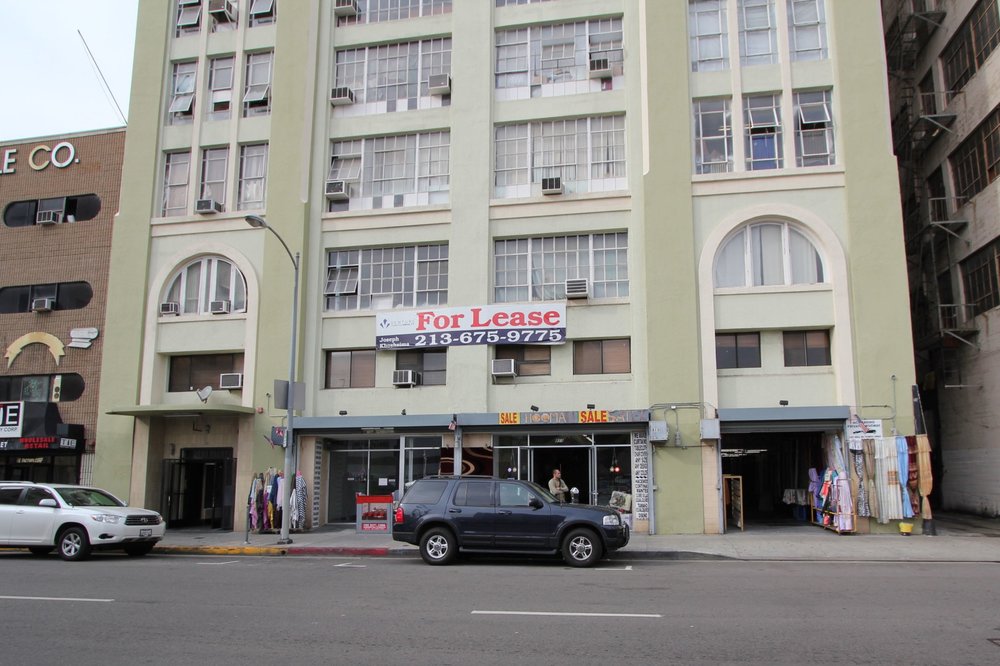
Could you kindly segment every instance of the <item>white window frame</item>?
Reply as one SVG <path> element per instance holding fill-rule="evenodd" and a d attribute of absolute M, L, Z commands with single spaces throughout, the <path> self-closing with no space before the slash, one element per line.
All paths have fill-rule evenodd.
<path fill-rule="evenodd" d="M 350 197 L 377 198 L 420 193 L 448 192 L 450 187 L 450 131 L 440 131 L 364 138 L 333 142 L 331 148 L 331 158 L 328 180 L 346 181 Z"/>
<path fill-rule="evenodd" d="M 227 179 L 229 151 L 228 147 L 216 147 L 202 149 L 201 169 L 199 199 L 211 199 L 224 206 L 226 202 Z"/>
<path fill-rule="evenodd" d="M 727 0 L 689 0 L 689 24 L 690 46 L 692 57 L 691 67 L 693 72 L 717 71 L 729 69 L 729 62 L 727 12 Z"/>
<path fill-rule="evenodd" d="M 738 0 L 739 31 L 741 55 L 741 65 L 770 64 L 777 62 L 777 35 L 775 17 L 774 0 Z M 762 48 L 761 44 L 766 41 L 766 49 Z"/>
<path fill-rule="evenodd" d="M 255 27 L 263 25 L 269 25 L 276 22 L 276 4 L 277 0 L 252 0 L 248 13 L 249 21 L 249 27 Z"/>
<path fill-rule="evenodd" d="M 815 243 L 805 232 L 788 222 L 776 221 L 767 221 L 744 225 L 719 245 L 713 270 L 713 281 L 715 288 L 734 288 L 739 289 L 820 284 L 826 283 L 825 263 Z M 780 247 L 766 244 L 765 231 L 771 232 L 770 237 L 779 239 Z M 739 262 L 730 267 L 723 267 L 720 263 L 728 260 Z M 738 280 L 733 280 L 733 276 L 739 276 Z M 804 273 L 810 274 L 803 280 Z"/>
<path fill-rule="evenodd" d="M 201 0 L 177 0 L 177 8 L 175 24 L 176 25 L 175 36 L 180 36 L 198 33 L 200 29 L 200 20 L 203 8 Z"/>
<path fill-rule="evenodd" d="M 249 53 L 246 57 L 244 93 L 243 98 L 243 116 L 270 114 L 271 100 L 270 92 L 271 88 L 273 60 L 273 51 L 263 51 L 265 52 Z"/>
<path fill-rule="evenodd" d="M 257 209 L 264 209 L 266 204 L 266 182 L 268 158 L 268 143 L 260 144 L 245 144 L 240 146 L 240 168 L 238 192 L 238 210 Z"/>
<path fill-rule="evenodd" d="M 552 236 L 510 239 L 495 239 L 494 244 L 494 299 L 495 303 L 562 300 L 566 298 L 565 283 L 567 279 L 587 278 L 591 287 L 591 299 L 623 299 L 629 297 L 628 250 L 628 233 L 623 231 L 588 235 Z"/>
<path fill-rule="evenodd" d="M 831 91 L 827 89 L 818 91 L 799 91 L 794 93 L 796 162 L 798 167 L 826 166 L 835 164 L 836 158 L 835 152 L 833 119 L 831 101 Z M 822 150 L 807 152 L 814 142 L 822 144 Z"/>
<path fill-rule="evenodd" d="M 428 81 L 432 75 L 451 73 L 451 57 L 452 43 L 450 37 L 338 50 L 335 55 L 335 87 L 348 87 L 354 94 L 354 103 L 407 101 L 431 97 Z M 399 110 L 410 108 L 410 104 L 404 104 Z M 409 67 L 415 61 L 415 67 Z"/>
<path fill-rule="evenodd" d="M 817 60 L 826 59 L 828 52 L 825 9 L 824 0 L 787 0 L 787 6 L 790 56 L 792 61 Z"/>
<path fill-rule="evenodd" d="M 734 162 L 733 155 L 733 128 L 729 98 L 707 98 L 693 100 L 694 139 L 695 143 L 694 157 L 696 174 L 708 174 L 727 173 L 733 171 Z M 712 117 L 722 114 L 722 125 L 716 128 Z"/>
<path fill-rule="evenodd" d="M 448 244 L 441 244 L 334 250 L 327 251 L 327 279 L 324 291 L 326 312 L 345 312 L 446 305 L 448 286 Z"/>
<path fill-rule="evenodd" d="M 231 113 L 233 89 L 235 77 L 235 55 L 215 57 L 210 59 L 208 77 L 209 105 L 207 116 L 211 119 L 217 120 L 228 119 Z"/>
<path fill-rule="evenodd" d="M 163 302 L 176 302 L 179 306 L 179 315 L 205 315 L 211 313 L 211 301 L 230 301 L 231 313 L 246 312 L 247 304 L 247 294 L 245 278 L 233 262 L 221 256 L 203 256 L 188 263 L 174 273 L 168 281 Z"/>
<path fill-rule="evenodd" d="M 416 2 L 405 0 L 363 0 L 358 14 L 353 16 L 337 16 L 337 26 L 401 20 L 423 16 L 439 15 L 451 12 L 453 0 L 423 0 Z"/>
<path fill-rule="evenodd" d="M 168 124 L 182 124 L 192 122 L 194 109 L 197 71 L 197 61 L 173 62 L 171 81 L 171 95 L 167 113 Z"/>
<path fill-rule="evenodd" d="M 190 178 L 191 154 L 185 150 L 176 152 L 167 152 L 164 157 L 163 194 L 161 213 L 163 217 L 181 216 L 186 214 L 188 210 L 188 202 L 187 191 Z M 178 205 L 169 206 L 175 197 Z"/>
<path fill-rule="evenodd" d="M 746 170 L 751 171 L 783 168 L 783 136 L 781 122 L 780 93 L 769 95 L 751 95 L 744 97 L 744 129 Z M 774 150 L 774 156 L 759 156 L 755 154 L 755 138 L 763 135 L 769 137 Z"/>

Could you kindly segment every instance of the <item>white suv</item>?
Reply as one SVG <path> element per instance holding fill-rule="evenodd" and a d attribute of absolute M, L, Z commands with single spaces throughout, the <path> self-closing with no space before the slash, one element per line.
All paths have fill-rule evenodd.
<path fill-rule="evenodd" d="M 57 547 L 62 560 L 85 560 L 93 549 L 122 549 L 130 556 L 146 555 L 164 535 L 165 526 L 160 515 L 154 511 L 130 507 L 107 491 L 86 486 L 24 482 L 0 482 L 0 547 L 27 548 L 35 555 L 45 555 Z"/>

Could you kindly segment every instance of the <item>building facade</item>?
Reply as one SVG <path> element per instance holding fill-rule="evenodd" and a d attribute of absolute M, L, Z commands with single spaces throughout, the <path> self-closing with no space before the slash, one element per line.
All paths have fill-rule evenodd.
<path fill-rule="evenodd" d="M 991 433 L 998 425 L 1000 390 L 996 353 L 1000 340 L 996 334 L 1000 288 L 997 265 L 1000 260 L 1000 188 L 997 165 L 1000 118 L 1000 59 L 994 54 L 1000 35 L 1000 10 L 996 1 L 886 0 L 883 5 L 887 58 L 891 89 L 894 149 L 898 159 L 910 283 L 917 376 L 923 391 L 927 428 L 935 440 L 940 483 L 939 503 L 945 508 L 996 516 L 1000 513 L 1000 490 L 994 480 L 1000 469 L 1000 448 Z"/>
<path fill-rule="evenodd" d="M 0 144 L 0 232 L 5 258 L 0 267 L 0 334 L 5 362 L 0 369 L 0 479 L 72 483 L 89 481 L 96 442 L 96 429 L 112 227 L 118 204 L 125 135 L 124 129 L 47 137 Z"/>
<path fill-rule="evenodd" d="M 171 523 L 243 528 L 254 480 L 281 466 L 282 450 L 272 442 L 285 410 L 276 407 L 293 329 L 298 332 L 297 374 L 306 388 L 294 429 L 296 469 L 308 494 L 302 526 L 357 521 L 359 498 L 388 495 L 426 474 L 461 471 L 546 481 L 557 466 L 584 501 L 626 505 L 634 529 L 656 533 L 718 533 L 737 522 L 792 514 L 782 495 L 809 485 L 808 471 L 845 454 L 851 421 L 865 420 L 891 434 L 913 434 L 910 394 L 914 374 L 885 73 L 880 23 L 877 9 L 813 0 L 717 0 L 696 2 L 363 0 L 178 2 L 141 4 L 122 209 L 115 235 L 110 300 L 116 358 L 105 363 L 101 424 L 97 478 L 166 514 Z M 300 317 L 291 325 L 295 252 L 301 252 Z M 274 234 L 247 225 L 246 216 L 262 217 Z"/>

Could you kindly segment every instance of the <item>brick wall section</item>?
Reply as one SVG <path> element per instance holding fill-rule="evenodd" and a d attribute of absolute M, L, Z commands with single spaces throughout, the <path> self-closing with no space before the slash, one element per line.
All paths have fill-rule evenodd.
<path fill-rule="evenodd" d="M 58 404 L 63 422 L 84 425 L 87 450 L 94 448 L 111 242 L 114 218 L 118 210 L 125 136 L 124 129 L 41 138 L 21 143 L 0 144 L 0 169 L 4 153 L 10 148 L 17 148 L 14 173 L 0 174 L 0 215 L 11 202 L 96 193 L 101 201 L 100 213 L 91 220 L 47 226 L 10 227 L 0 223 L 0 245 L 3 249 L 3 259 L 0 263 L 0 287 L 84 280 L 91 285 L 94 295 L 89 305 L 83 309 L 37 313 L 0 314 L 0 345 L 5 352 L 12 341 L 29 332 L 47 332 L 69 345 L 71 328 L 95 327 L 101 332 L 89 349 L 67 348 L 58 365 L 44 345 L 28 345 L 8 368 L 6 362 L 0 362 L 0 375 L 21 375 L 79 373 L 87 385 L 81 399 Z M 37 171 L 28 166 L 30 154 L 39 145 L 54 147 L 62 141 L 74 145 L 76 161 L 63 168 L 53 166 Z M 48 155 L 43 151 L 38 153 L 36 163 L 42 162 Z M 137 276 L 137 285 L 143 284 L 144 276 Z M 60 151 L 59 158 L 65 158 L 65 151 Z"/>

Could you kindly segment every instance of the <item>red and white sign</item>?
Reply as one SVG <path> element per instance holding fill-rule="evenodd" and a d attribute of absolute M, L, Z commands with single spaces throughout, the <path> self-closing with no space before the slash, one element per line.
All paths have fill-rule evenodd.
<path fill-rule="evenodd" d="M 428 308 L 415 310 L 380 312 L 376 317 L 376 349 L 390 349 L 490 344 L 557 344 L 566 342 L 566 315 L 564 302 L 538 304 L 492 305 L 449 308 Z"/>

